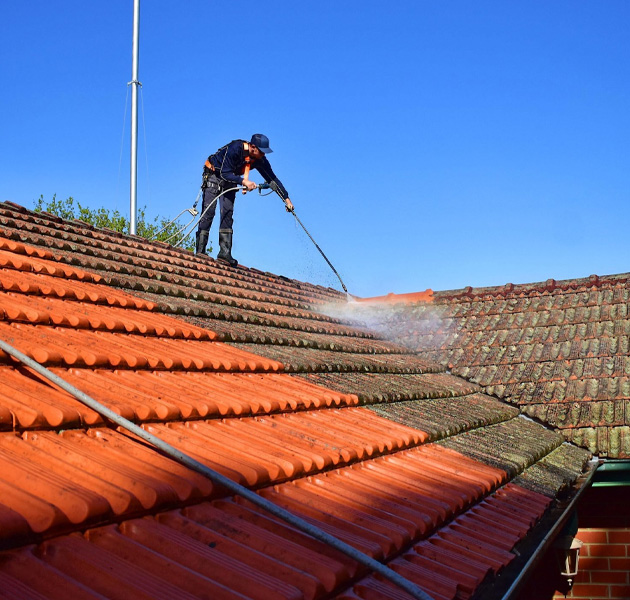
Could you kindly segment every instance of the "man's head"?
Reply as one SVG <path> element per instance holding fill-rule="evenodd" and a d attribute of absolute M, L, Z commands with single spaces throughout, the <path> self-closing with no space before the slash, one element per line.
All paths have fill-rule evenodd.
<path fill-rule="evenodd" d="M 255 156 L 255 154 L 260 154 L 260 158 L 264 154 L 268 154 L 272 152 L 271 148 L 269 146 L 269 140 L 266 135 L 260 134 L 254 134 L 251 139 L 250 144 L 250 154 L 255 158 L 259 158 L 259 156 Z"/>

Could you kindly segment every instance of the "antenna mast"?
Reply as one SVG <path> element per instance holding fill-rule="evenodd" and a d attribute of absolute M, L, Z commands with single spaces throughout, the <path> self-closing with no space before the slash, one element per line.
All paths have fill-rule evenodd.
<path fill-rule="evenodd" d="M 138 122 L 138 88 L 141 84 L 138 79 L 139 47 L 139 29 L 140 7 L 140 0 L 134 0 L 133 27 L 133 45 L 132 68 L 132 81 L 128 83 L 132 86 L 132 103 L 131 126 L 131 161 L 130 184 L 130 234 L 135 235 L 137 222 L 137 144 Z"/>

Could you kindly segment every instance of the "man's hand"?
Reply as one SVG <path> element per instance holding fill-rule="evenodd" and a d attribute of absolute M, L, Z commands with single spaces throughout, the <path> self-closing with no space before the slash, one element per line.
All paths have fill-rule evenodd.
<path fill-rule="evenodd" d="M 284 201 L 287 212 L 293 212 L 294 208 L 294 207 L 290 199 L 288 198 L 285 200 Z"/>
<path fill-rule="evenodd" d="M 243 194 L 247 193 L 248 191 L 252 191 L 256 189 L 257 188 L 257 184 L 247 179 L 244 179 L 242 183 L 244 187 L 242 191 Z"/>

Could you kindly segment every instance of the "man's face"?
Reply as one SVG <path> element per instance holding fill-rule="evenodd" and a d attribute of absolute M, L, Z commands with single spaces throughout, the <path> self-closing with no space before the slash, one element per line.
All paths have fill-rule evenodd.
<path fill-rule="evenodd" d="M 262 158 L 263 157 L 263 153 L 254 145 L 250 144 L 250 148 L 249 151 L 250 157 L 256 160 L 258 160 Z"/>

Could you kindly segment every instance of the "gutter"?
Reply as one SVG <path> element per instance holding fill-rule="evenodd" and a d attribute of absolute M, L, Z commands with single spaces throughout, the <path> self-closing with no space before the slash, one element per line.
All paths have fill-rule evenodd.
<path fill-rule="evenodd" d="M 552 528 L 549 530 L 509 588 L 502 597 L 502 600 L 516 600 L 522 587 L 562 529 L 575 509 L 577 503 L 585 491 L 590 488 L 593 479 L 601 463 L 596 459 L 590 461 L 591 468 L 584 477 L 580 487 Z"/>

